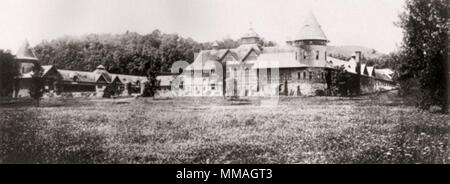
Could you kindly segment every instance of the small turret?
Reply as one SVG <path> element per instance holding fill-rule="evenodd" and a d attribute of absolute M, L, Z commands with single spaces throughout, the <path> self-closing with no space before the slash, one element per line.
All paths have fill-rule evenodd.
<path fill-rule="evenodd" d="M 241 37 L 240 42 L 241 45 L 258 44 L 260 39 L 259 35 L 253 30 L 254 29 L 250 27 L 248 31 Z"/>
<path fill-rule="evenodd" d="M 96 70 L 94 70 L 94 73 L 100 74 L 103 73 L 107 73 L 106 68 L 102 65 L 98 65 L 96 68 Z"/>
<path fill-rule="evenodd" d="M 214 50 L 218 50 L 219 49 L 219 45 L 217 41 L 215 41 L 212 43 L 212 47 Z"/>

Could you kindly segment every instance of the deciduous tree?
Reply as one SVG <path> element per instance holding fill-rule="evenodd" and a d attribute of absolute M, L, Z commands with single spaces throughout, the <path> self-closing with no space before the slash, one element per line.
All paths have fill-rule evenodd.
<path fill-rule="evenodd" d="M 404 35 L 402 48 L 405 56 L 398 67 L 398 71 L 400 82 L 404 84 L 417 84 L 418 90 L 413 93 L 417 93 L 418 100 L 416 105 L 421 109 L 429 109 L 432 105 L 437 105 L 441 107 L 442 112 L 448 113 L 448 79 L 449 75 L 448 71 L 448 51 L 449 47 L 448 38 L 450 24 L 449 19 L 450 3 L 446 0 L 406 0 L 406 11 L 400 15 L 400 20 L 399 25 L 404 31 Z M 403 88 L 415 87 L 410 85 L 402 85 Z M 410 90 L 404 89 L 405 93 Z"/>

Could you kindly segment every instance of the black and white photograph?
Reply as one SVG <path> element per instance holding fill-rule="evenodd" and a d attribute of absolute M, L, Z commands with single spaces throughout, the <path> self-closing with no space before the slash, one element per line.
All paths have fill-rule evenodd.
<path fill-rule="evenodd" d="M 206 165 L 300 164 L 450 164 L 449 62 L 450 4 L 448 0 L 0 0 L 0 165 L 35 164 L 143 164 L 147 165 L 184 164 Z M 280 174 L 268 166 L 245 170 L 192 171 L 182 166 L 169 174 L 179 181 L 190 178 L 206 181 L 212 178 L 250 178 L 269 179 Z"/>

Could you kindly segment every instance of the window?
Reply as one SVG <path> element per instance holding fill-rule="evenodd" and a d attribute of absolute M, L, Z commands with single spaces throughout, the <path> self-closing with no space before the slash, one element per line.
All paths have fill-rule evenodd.
<path fill-rule="evenodd" d="M 77 82 L 78 81 L 78 77 L 76 76 L 74 76 L 73 79 L 74 82 Z"/>
<path fill-rule="evenodd" d="M 211 86 L 211 90 L 215 90 L 215 83 L 212 83 Z"/>
<path fill-rule="evenodd" d="M 267 69 L 267 83 L 270 84 L 271 82 L 271 69 L 269 69 L 271 68 Z"/>
<path fill-rule="evenodd" d="M 25 73 L 25 67 L 22 67 L 22 73 Z"/>
<path fill-rule="evenodd" d="M 202 71 L 202 77 L 209 77 L 209 73 L 206 71 Z"/>
<path fill-rule="evenodd" d="M 259 69 L 256 70 L 257 82 L 257 92 L 259 92 L 260 79 L 259 76 L 260 78 L 259 73 Z"/>
<path fill-rule="evenodd" d="M 181 67 L 179 70 L 180 75 L 182 72 L 183 74 L 183 69 Z"/>
<path fill-rule="evenodd" d="M 306 72 L 307 71 L 303 72 L 303 79 L 306 79 Z"/>
<path fill-rule="evenodd" d="M 295 60 L 298 60 L 298 52 L 295 52 Z"/>
<path fill-rule="evenodd" d="M 211 74 L 214 74 L 215 73 L 215 69 L 211 69 Z"/>
<path fill-rule="evenodd" d="M 311 81 L 313 73 L 313 72 L 309 72 L 309 78 Z"/>
<path fill-rule="evenodd" d="M 183 89 L 184 85 L 184 81 L 181 81 L 179 85 L 179 88 L 182 89 Z"/>
<path fill-rule="evenodd" d="M 324 57 L 326 61 L 327 59 L 327 52 L 325 50 Z"/>
<path fill-rule="evenodd" d="M 194 78 L 194 70 L 191 70 L 191 77 Z"/>
<path fill-rule="evenodd" d="M 301 77 L 301 72 L 298 72 L 298 79 L 302 78 Z"/>
<path fill-rule="evenodd" d="M 316 60 L 319 60 L 319 51 L 316 51 Z"/>

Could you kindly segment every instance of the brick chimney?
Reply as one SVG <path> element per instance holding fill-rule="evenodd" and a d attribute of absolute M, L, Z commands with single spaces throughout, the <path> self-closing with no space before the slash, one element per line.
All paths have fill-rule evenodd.
<path fill-rule="evenodd" d="M 355 61 L 358 63 L 362 62 L 361 61 L 361 51 L 356 51 L 355 54 Z"/>

